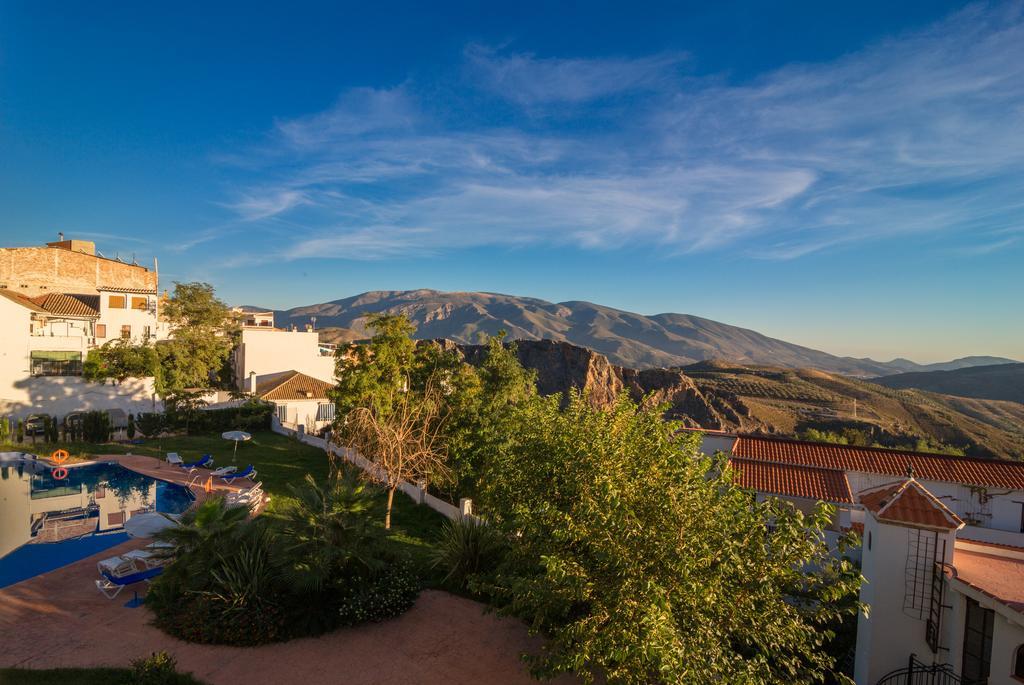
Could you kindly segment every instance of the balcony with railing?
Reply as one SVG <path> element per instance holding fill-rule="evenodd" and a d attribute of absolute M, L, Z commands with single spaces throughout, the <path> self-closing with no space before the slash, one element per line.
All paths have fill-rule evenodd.
<path fill-rule="evenodd" d="M 878 681 L 876 685 L 971 685 L 968 681 L 963 680 L 948 664 L 937 664 L 927 665 L 917 659 L 915 654 L 910 654 L 907 666 L 893 671 L 885 675 Z"/>

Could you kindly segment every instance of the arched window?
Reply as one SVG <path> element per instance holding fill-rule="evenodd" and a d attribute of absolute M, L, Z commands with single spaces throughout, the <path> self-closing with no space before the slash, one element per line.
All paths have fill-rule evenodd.
<path fill-rule="evenodd" d="M 1020 645 L 1016 650 L 1015 654 L 1013 675 L 1018 678 L 1024 679 L 1024 645 Z"/>

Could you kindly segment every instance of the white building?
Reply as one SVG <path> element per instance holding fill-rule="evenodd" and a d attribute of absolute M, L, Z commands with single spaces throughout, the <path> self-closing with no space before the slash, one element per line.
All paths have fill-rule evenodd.
<path fill-rule="evenodd" d="M 739 485 L 755 490 L 759 496 L 780 496 L 803 508 L 825 500 L 840 509 L 833 528 L 853 528 L 861 532 L 862 600 L 870 606 L 870 615 L 859 617 L 854 678 L 858 685 L 896 685 L 922 682 L 1005 685 L 1024 682 L 1024 463 L 711 433 L 705 439 L 704 452 L 725 451 L 729 456 Z"/>
<path fill-rule="evenodd" d="M 250 391 L 250 378 L 255 375 L 259 383 L 266 377 L 288 371 L 295 371 L 322 381 L 333 382 L 335 371 L 334 346 L 319 343 L 319 334 L 308 325 L 305 330 L 280 329 L 273 326 L 272 312 L 261 313 L 246 313 L 250 318 L 243 324 L 239 343 L 233 354 L 233 366 L 235 371 L 238 390 Z M 267 314 L 271 317 L 268 324 Z"/>
<path fill-rule="evenodd" d="M 283 424 L 294 426 L 302 425 L 306 431 L 314 433 L 330 425 L 335 416 L 335 406 L 328 394 L 334 384 L 307 375 L 293 370 L 264 377 L 257 382 L 252 394 L 260 399 L 274 404 L 277 419 Z"/>
<path fill-rule="evenodd" d="M 83 363 L 89 351 L 113 340 L 129 339 L 135 342 L 153 342 L 166 336 L 166 325 L 160 322 L 156 271 L 96 255 L 93 244 L 82 241 L 61 241 L 42 248 L 0 248 L 0 366 L 0 415 L 21 417 L 42 412 L 58 418 L 75 411 L 118 408 L 130 412 L 151 411 L 156 407 L 152 379 L 130 380 L 120 384 L 88 383 L 81 378 Z"/>

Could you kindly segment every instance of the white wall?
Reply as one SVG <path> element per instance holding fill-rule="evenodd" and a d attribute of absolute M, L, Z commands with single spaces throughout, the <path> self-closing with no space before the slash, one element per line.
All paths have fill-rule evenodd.
<path fill-rule="evenodd" d="M 243 328 L 241 335 L 241 341 L 235 353 L 235 370 L 239 389 L 246 389 L 245 383 L 251 372 L 263 376 L 293 370 L 329 382 L 334 382 L 334 358 L 320 355 L 318 333 L 314 331 L 263 330 L 254 328 Z"/>
<path fill-rule="evenodd" d="M 106 325 L 106 337 L 96 337 L 96 345 L 102 345 L 107 342 L 121 338 L 121 326 L 126 325 L 131 326 L 132 340 L 136 343 L 156 340 L 154 336 L 165 337 L 165 327 L 160 325 L 156 313 L 157 295 L 148 295 L 102 291 L 100 295 L 100 316 L 97 323 Z M 134 297 L 145 297 L 151 309 L 142 310 L 130 308 Z M 126 299 L 126 308 L 111 308 L 109 304 L 111 296 L 120 296 Z M 147 339 L 142 336 L 145 326 L 149 326 L 151 337 Z"/>
<path fill-rule="evenodd" d="M 881 523 L 870 513 L 865 516 L 865 529 L 862 551 L 862 573 L 865 579 L 860 592 L 861 601 L 870 605 L 869 616 L 859 615 L 855 663 L 855 680 L 858 685 L 875 685 L 880 678 L 891 671 L 905 667 L 911 654 L 915 654 L 922 662 L 930 663 L 933 655 L 926 641 L 926 620 L 908 615 L 904 610 L 909 544 L 910 536 L 917 529 Z M 946 539 L 946 562 L 952 559 L 955 536 L 951 533 L 939 533 L 939 540 Z M 938 661 L 946 659 L 940 650 Z M 921 530 L 921 534 L 932 535 L 929 531 Z"/>
<path fill-rule="evenodd" d="M 103 410 L 118 408 L 130 413 L 149 412 L 162 409 L 162 403 L 154 400 L 153 379 L 129 379 L 119 385 L 91 383 L 79 377 L 30 377 L 26 374 L 12 386 L 0 386 L 0 414 L 23 418 L 31 414 L 43 413 L 60 418 L 71 412 L 79 410 Z"/>
<path fill-rule="evenodd" d="M 328 399 L 313 399 L 306 400 L 274 401 L 275 407 L 284 410 L 284 416 L 282 416 L 281 411 L 276 408 L 275 413 L 284 423 L 306 426 L 307 431 L 314 432 L 329 424 L 329 421 L 316 421 L 319 403 L 330 403 Z"/>

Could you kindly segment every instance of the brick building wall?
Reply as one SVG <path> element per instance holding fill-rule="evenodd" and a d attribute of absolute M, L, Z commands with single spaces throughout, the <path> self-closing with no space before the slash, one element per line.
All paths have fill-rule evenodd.
<path fill-rule="evenodd" d="M 0 248 L 0 286 L 28 296 L 34 296 L 51 292 L 82 293 L 94 293 L 100 287 L 134 288 L 156 290 L 158 286 L 158 278 L 155 270 L 123 263 L 116 260 L 53 247 L 26 247 L 22 248 Z"/>

